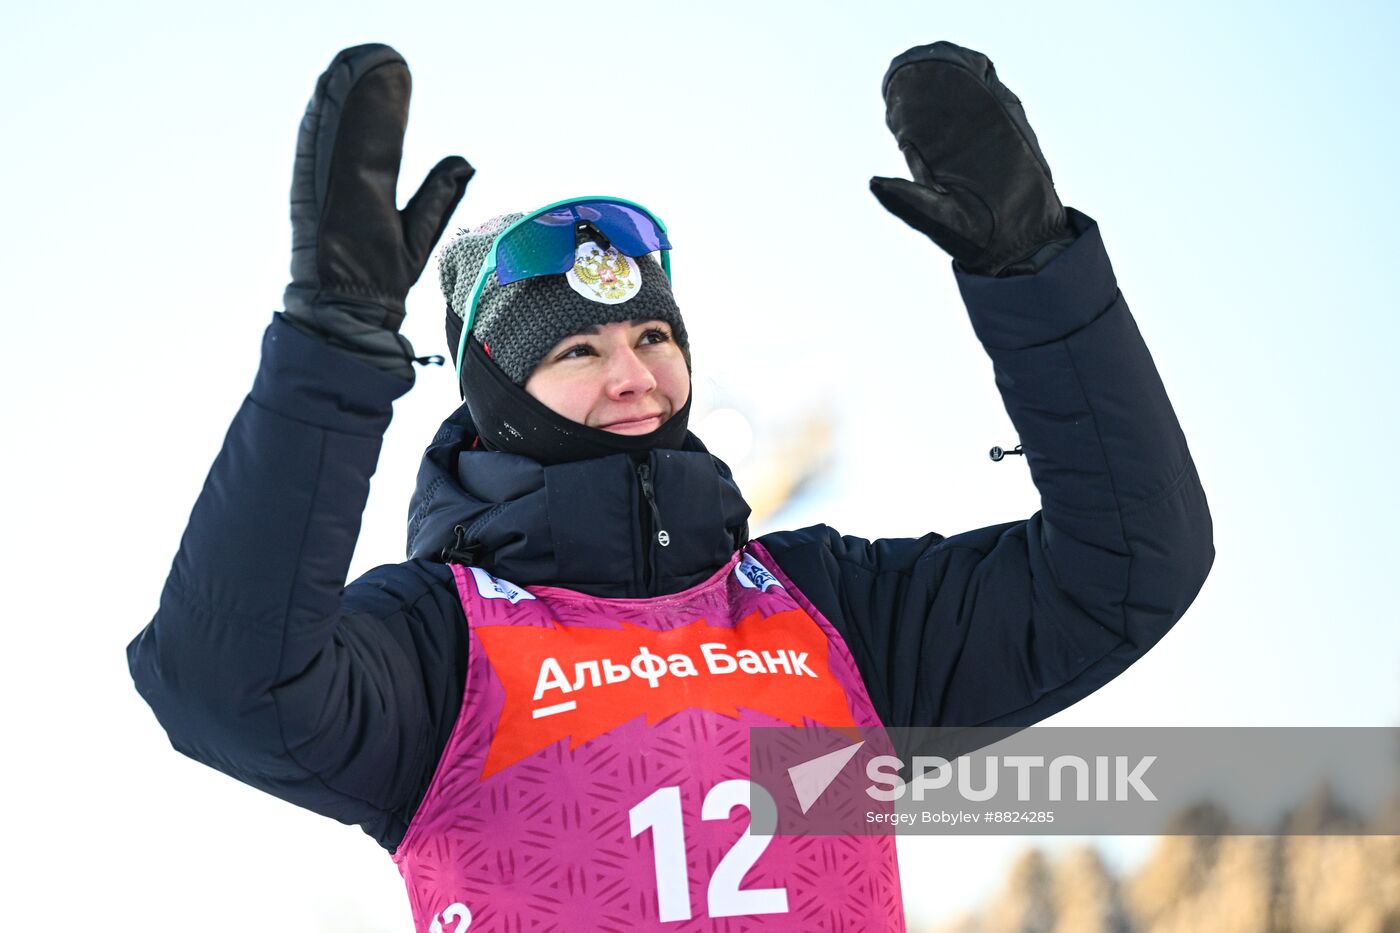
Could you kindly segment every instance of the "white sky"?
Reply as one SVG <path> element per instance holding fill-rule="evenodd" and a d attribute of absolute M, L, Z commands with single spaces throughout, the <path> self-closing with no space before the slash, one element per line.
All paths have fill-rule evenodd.
<path fill-rule="evenodd" d="M 1029 515 L 1037 503 L 1022 462 L 989 463 L 986 448 L 1015 441 L 942 253 L 881 210 L 865 189 L 868 176 L 905 171 L 884 123 L 878 85 L 890 56 L 941 37 L 987 52 L 1027 108 L 1065 202 L 1098 219 L 1122 286 L 1170 391 L 1211 500 L 1219 559 L 1203 593 L 1180 627 L 1129 673 L 1054 721 L 1064 724 L 1393 725 L 1400 713 L 1400 626 L 1396 625 L 1395 371 L 1398 303 L 1389 276 L 1397 249 L 1396 15 L 1389 4 L 892 3 L 717 3 L 636 7 L 555 3 L 317 4 L 51 3 L 0 12 L 5 214 L 0 239 L 11 349 L 0 395 L 13 438 L 6 458 L 5 559 L 12 571 L 2 699 L 13 832 L 0 917 L 29 930 L 79 921 L 116 930 L 400 931 L 410 928 L 401 883 L 386 856 L 362 834 L 265 797 L 175 754 L 130 685 L 122 649 L 150 617 L 191 504 L 257 364 L 258 340 L 287 280 L 287 193 L 296 128 L 316 76 L 342 45 L 386 40 L 410 60 L 416 87 L 403 175 L 406 194 L 441 155 L 460 151 L 480 169 L 456 217 L 459 225 L 579 193 L 617 193 L 651 206 L 673 229 L 675 285 L 693 340 L 698 375 L 772 419 L 817 403 L 832 405 L 842 428 L 836 474 L 784 517 L 870 537 L 956 531 Z M 406 505 L 421 451 L 456 398 L 450 373 L 427 372 L 395 411 L 352 571 L 401 558 Z M 908 907 L 916 918 L 942 918 L 998 883 L 1015 840 L 908 839 L 902 849 Z M 442 352 L 441 302 L 432 265 L 410 300 L 406 330 L 421 352 Z M 1118 840 L 1108 847 L 1127 863 L 1146 843 Z"/>

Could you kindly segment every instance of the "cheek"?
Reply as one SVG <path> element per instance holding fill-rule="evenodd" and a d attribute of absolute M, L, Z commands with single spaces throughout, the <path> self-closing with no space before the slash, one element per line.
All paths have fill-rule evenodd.
<path fill-rule="evenodd" d="M 524 384 L 526 392 L 557 414 L 578 423 L 587 423 L 587 417 L 597 400 L 599 392 L 589 380 L 561 378 L 557 372 L 535 374 Z"/>
<path fill-rule="evenodd" d="M 690 387 L 690 375 L 683 358 L 677 352 L 677 359 L 656 373 L 658 387 L 671 403 L 673 411 L 677 411 L 684 406 L 689 397 Z"/>

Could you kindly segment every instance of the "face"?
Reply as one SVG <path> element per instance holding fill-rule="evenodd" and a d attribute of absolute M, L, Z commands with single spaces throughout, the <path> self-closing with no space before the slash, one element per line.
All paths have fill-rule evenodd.
<path fill-rule="evenodd" d="M 654 431 L 687 402 L 690 388 L 689 373 L 681 350 L 674 340 L 669 324 L 652 320 L 601 325 L 563 340 L 547 352 L 525 383 L 524 390 L 556 413 L 575 422 L 617 434 L 640 435 Z"/>

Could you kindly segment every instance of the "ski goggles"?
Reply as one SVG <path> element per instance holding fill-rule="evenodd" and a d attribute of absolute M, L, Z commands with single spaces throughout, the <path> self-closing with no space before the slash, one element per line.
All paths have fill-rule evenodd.
<path fill-rule="evenodd" d="M 489 277 L 495 272 L 499 284 L 504 285 L 534 277 L 564 273 L 574 265 L 576 254 L 576 227 L 586 222 L 602 233 L 619 252 L 634 258 L 661 250 L 661 263 L 668 280 L 671 276 L 668 231 L 663 222 L 648 210 L 637 203 L 620 198 L 593 196 L 572 198 L 550 204 L 529 213 L 510 224 L 496 236 L 475 282 L 468 305 L 463 314 L 463 325 L 457 353 L 457 375 L 460 384 L 466 341 L 472 327 L 479 300 Z"/>

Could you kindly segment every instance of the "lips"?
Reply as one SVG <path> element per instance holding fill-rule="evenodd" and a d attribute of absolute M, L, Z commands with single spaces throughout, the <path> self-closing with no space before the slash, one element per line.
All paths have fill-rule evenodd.
<path fill-rule="evenodd" d="M 648 415 L 639 415 L 618 419 L 600 426 L 601 430 L 609 431 L 614 433 L 633 434 L 649 433 L 659 427 L 664 420 L 663 414 L 659 412 Z"/>

